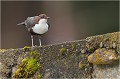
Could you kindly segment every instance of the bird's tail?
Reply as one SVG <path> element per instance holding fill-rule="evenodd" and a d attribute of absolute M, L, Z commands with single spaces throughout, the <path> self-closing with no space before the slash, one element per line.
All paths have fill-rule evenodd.
<path fill-rule="evenodd" d="M 22 23 L 18 23 L 17 25 L 25 25 L 25 22 L 20 22 Z"/>

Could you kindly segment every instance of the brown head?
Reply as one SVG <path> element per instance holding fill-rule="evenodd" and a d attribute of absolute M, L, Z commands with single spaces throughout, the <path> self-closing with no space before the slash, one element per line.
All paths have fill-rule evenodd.
<path fill-rule="evenodd" d="M 40 14 L 40 15 L 34 17 L 34 22 L 33 20 L 34 24 L 38 24 L 40 19 L 47 19 L 51 18 L 46 16 L 48 15 L 44 14 Z"/>
<path fill-rule="evenodd" d="M 51 18 L 46 16 L 48 15 L 44 14 L 41 14 L 38 16 L 42 19 L 48 19 Z"/>

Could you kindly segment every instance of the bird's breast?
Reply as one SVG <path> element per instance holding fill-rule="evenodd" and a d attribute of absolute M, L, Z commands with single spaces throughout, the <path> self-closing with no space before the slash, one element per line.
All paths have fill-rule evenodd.
<path fill-rule="evenodd" d="M 34 30 L 32 31 L 38 34 L 43 34 L 47 32 L 48 30 L 48 24 L 46 23 L 44 24 L 35 24 L 35 25 L 32 29 Z"/>

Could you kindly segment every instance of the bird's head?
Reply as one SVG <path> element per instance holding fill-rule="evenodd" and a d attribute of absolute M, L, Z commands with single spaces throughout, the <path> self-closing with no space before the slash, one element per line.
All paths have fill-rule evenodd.
<path fill-rule="evenodd" d="M 51 18 L 46 16 L 48 15 L 44 14 L 41 14 L 38 16 L 42 19 L 48 19 Z"/>
<path fill-rule="evenodd" d="M 50 17 L 46 17 L 48 16 L 45 14 L 41 14 L 39 15 L 40 19 L 39 22 L 46 23 L 47 21 Z"/>

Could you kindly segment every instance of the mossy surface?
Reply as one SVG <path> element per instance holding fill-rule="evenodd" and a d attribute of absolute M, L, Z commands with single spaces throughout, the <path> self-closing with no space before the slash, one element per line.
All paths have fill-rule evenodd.
<path fill-rule="evenodd" d="M 95 53 L 95 51 L 96 49 L 100 49 L 104 48 L 107 49 L 111 49 L 115 51 L 119 54 L 120 54 L 119 49 L 120 47 L 118 41 L 118 36 L 120 33 L 120 32 L 114 32 L 116 33 L 111 33 L 107 34 L 94 36 L 86 38 L 87 39 L 79 40 L 77 42 L 77 40 L 69 42 L 63 42 L 65 43 L 51 45 L 30 47 L 26 46 L 23 48 L 22 49 L 20 48 L 14 50 L 14 49 L 7 49 L 0 50 L 0 62 L 11 68 L 12 71 L 11 72 L 12 76 L 17 76 L 14 78 L 23 78 L 28 79 L 26 78 L 38 79 L 42 77 L 43 76 L 43 78 L 91 78 L 92 73 L 93 71 L 94 65 L 88 62 L 88 57 L 91 53 Z M 101 55 L 94 55 L 93 60 L 97 59 L 97 61 L 102 61 L 98 58 L 100 58 L 102 53 L 98 53 Z M 115 69 L 112 69 L 116 66 L 116 72 L 114 73 L 118 73 L 118 66 L 114 65 L 111 69 L 112 71 Z M 8 78 L 8 76 L 5 71 L 5 73 L 1 73 L 6 75 L 4 77 Z M 107 54 L 108 52 L 103 52 Z M 102 59 L 106 57 L 104 57 L 100 59 L 104 60 Z M 17 66 L 17 71 L 16 68 L 16 64 Z M 102 64 L 103 68 L 105 67 Z M 107 70 L 108 68 L 104 69 Z M 98 51 L 96 51 L 96 52 L 100 52 Z M 6 69 L 8 68 L 3 68 Z M 96 71 L 95 74 L 96 76 Z M 11 76 L 10 74 L 10 76 L 9 79 Z M 110 52 L 112 51 L 108 51 Z M 118 63 L 117 61 L 116 63 Z M 95 68 L 94 70 L 96 70 Z M 16 69 L 16 73 L 15 71 Z M 38 53 L 39 52 L 41 53 Z M 111 57 L 110 58 L 111 60 Z M 98 75 L 98 72 L 97 73 Z M 42 76 L 41 75 L 42 73 Z M 20 76 L 21 75 L 23 76 Z"/>
<path fill-rule="evenodd" d="M 72 48 L 72 50 L 75 50 L 77 48 L 77 44 L 76 43 L 72 43 L 74 44 L 71 44 Z"/>
<path fill-rule="evenodd" d="M 8 50 L 5 49 L 0 49 L 0 52 L 4 52 Z"/>
<path fill-rule="evenodd" d="M 87 64 L 85 64 L 81 62 L 79 64 L 80 69 L 84 69 L 85 68 Z"/>
<path fill-rule="evenodd" d="M 117 55 L 116 51 L 112 49 L 100 48 L 99 49 L 95 49 L 97 50 L 92 54 L 88 56 L 88 60 L 90 63 L 97 64 L 112 64 L 116 59 L 117 61 Z"/>
<path fill-rule="evenodd" d="M 28 51 L 29 51 L 30 47 L 29 46 L 25 46 L 23 49 L 23 50 Z"/>
<path fill-rule="evenodd" d="M 38 63 L 37 58 L 34 57 L 38 54 L 37 53 L 36 51 L 33 51 L 31 52 L 30 53 L 31 56 L 28 58 L 28 57 L 23 59 L 21 63 L 21 64 L 18 65 L 18 69 L 16 71 L 13 76 L 15 78 L 28 78 L 32 77 L 35 73 L 36 71 L 40 69 L 41 65 Z M 39 77 L 43 77 L 40 75 L 39 73 Z"/>
<path fill-rule="evenodd" d="M 61 54 L 64 55 L 65 55 L 65 54 L 67 51 L 67 49 L 65 48 L 61 48 L 59 49 Z"/>

